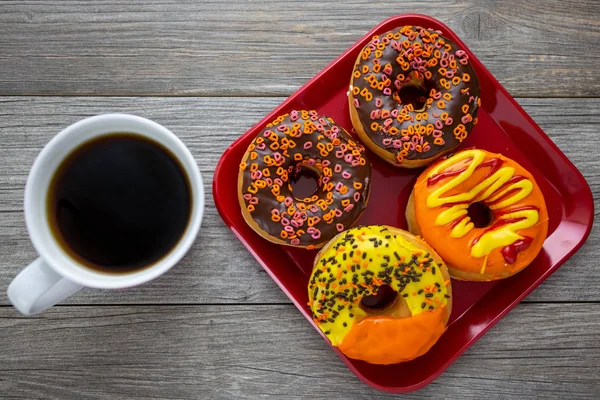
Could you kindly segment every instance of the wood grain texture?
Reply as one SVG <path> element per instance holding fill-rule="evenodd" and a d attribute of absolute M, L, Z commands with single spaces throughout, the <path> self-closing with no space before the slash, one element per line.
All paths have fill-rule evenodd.
<path fill-rule="evenodd" d="M 69 304 L 199 303 L 204 304 L 237 303 L 286 303 L 290 302 L 222 222 L 215 209 L 211 193 L 213 171 L 220 156 L 229 144 L 284 99 L 277 98 L 111 98 L 0 97 L 0 137 L 2 141 L 2 167 L 0 173 L 0 287 L 6 287 L 19 270 L 37 256 L 27 235 L 22 212 L 23 191 L 28 171 L 35 157 L 52 136 L 72 122 L 95 114 L 120 111 L 142 115 L 163 124 L 182 138 L 196 158 L 203 175 L 207 197 L 205 216 L 199 237 L 189 253 L 177 267 L 161 278 L 144 286 L 124 291 L 100 291 L 87 289 L 67 300 Z M 600 121 L 600 99 L 519 99 L 523 106 L 585 175 L 594 193 L 596 209 L 600 208 L 600 160 L 592 154 L 592 150 L 600 148 L 600 137 L 596 134 Z M 587 244 L 549 279 L 528 297 L 526 301 L 599 301 L 598 289 L 600 279 L 594 260 L 600 258 L 600 231 L 595 227 Z M 0 294 L 0 304 L 8 304 L 4 290 Z"/>
<path fill-rule="evenodd" d="M 221 306 L 57 307 L 37 318 L 20 318 L 12 308 L 0 308 L 0 393 L 8 398 L 83 399 L 133 398 L 138 399 L 162 398 L 179 399 L 207 398 L 216 399 L 294 398 L 303 399 L 378 399 L 399 397 L 377 392 L 359 381 L 342 363 L 317 333 L 291 305 L 267 306 Z M 543 304 L 522 304 L 498 324 L 433 383 L 421 391 L 401 396 L 407 399 L 434 398 L 457 399 L 503 398 L 534 399 L 597 399 L 599 384 L 600 347 L 594 334 L 600 330 L 600 304 L 553 305 Z"/>
<path fill-rule="evenodd" d="M 600 62 L 600 23 L 600 3 L 596 0 L 558 0 L 532 1 L 511 0 L 383 1 L 356 0 L 330 1 L 214 1 L 174 0 L 132 1 L 97 0 L 93 1 L 3 1 L 0 6 L 0 95 L 145 95 L 246 96 L 289 95 L 379 22 L 398 13 L 422 13 L 438 18 L 456 32 L 509 91 L 515 96 L 564 97 L 600 95 L 600 82 L 597 78 L 597 66 Z"/>
<path fill-rule="evenodd" d="M 222 222 L 215 209 L 211 191 L 213 172 L 220 155 L 235 139 L 383 19 L 401 13 L 424 13 L 439 19 L 456 32 L 490 70 L 583 173 L 592 189 L 596 210 L 600 210 L 600 135 L 600 82 L 597 71 L 600 60 L 600 2 L 596 0 L 518 0 L 378 1 L 358 0 L 316 1 L 116 0 L 19 1 L 0 1 L 0 398 L 89 399 L 299 398 L 358 399 L 400 398 L 370 389 L 348 370 Z M 151 118 L 179 134 L 195 156 L 205 181 L 206 209 L 200 235 L 184 260 L 168 274 L 142 287 L 118 291 L 85 290 L 35 318 L 23 318 L 8 303 L 4 290 L 19 270 L 37 257 L 26 232 L 22 209 L 23 193 L 28 170 L 42 147 L 62 128 L 85 117 L 108 112 L 127 112 Z M 421 391 L 401 396 L 405 398 L 597 399 L 600 392 L 600 347 L 598 341 L 600 326 L 600 280 L 595 261 L 600 258 L 600 229 L 594 227 L 586 245 L 460 358 L 439 379 Z"/>

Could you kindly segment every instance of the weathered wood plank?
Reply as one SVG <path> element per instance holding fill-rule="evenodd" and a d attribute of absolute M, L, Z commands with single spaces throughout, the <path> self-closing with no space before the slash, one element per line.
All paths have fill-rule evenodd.
<path fill-rule="evenodd" d="M 28 238 L 22 212 L 23 191 L 28 171 L 35 157 L 47 141 L 62 128 L 79 119 L 99 113 L 120 111 L 143 115 L 165 125 L 181 137 L 194 154 L 203 174 L 207 196 L 206 213 L 198 240 L 183 261 L 165 276 L 147 285 L 125 291 L 107 291 L 85 290 L 67 301 L 72 304 L 189 303 L 287 303 L 287 299 L 245 249 L 224 225 L 215 209 L 211 193 L 212 173 L 221 154 L 232 141 L 279 103 L 282 98 L 98 98 L 9 97 L 0 99 L 0 131 L 2 153 L 0 175 L 0 287 L 6 287 L 20 269 L 35 258 L 36 254 Z M 589 153 L 600 146 L 596 128 L 600 122 L 600 99 L 520 99 L 523 106 L 581 170 L 591 184 L 596 201 L 596 209 L 600 208 L 600 160 Z M 597 289 L 600 279 L 591 260 L 600 258 L 600 231 L 595 227 L 587 244 L 564 266 L 529 297 L 529 301 L 581 301 L 600 300 Z M 0 304 L 8 304 L 4 290 L 0 294 Z M 223 252 L 224 244 L 229 251 Z"/>
<path fill-rule="evenodd" d="M 58 307 L 38 317 L 29 319 L 19 317 L 12 308 L 0 308 L 0 393 L 15 397 L 52 399 L 157 398 L 185 399 L 196 398 L 252 399 L 262 397 L 354 399 L 397 398 L 371 389 L 354 377 L 292 305 L 266 306 L 245 306 Z M 437 380 L 422 391 L 402 396 L 402 398 L 503 398 L 536 399 L 597 398 L 600 379 L 596 369 L 600 363 L 600 347 L 594 334 L 600 329 L 600 304 L 547 305 L 541 304 L 525 304 L 519 306 L 469 350 Z"/>
<path fill-rule="evenodd" d="M 600 96 L 600 84 L 596 73 L 600 58 L 600 3 L 595 0 L 553 0 L 530 2 L 517 0 L 417 1 L 398 2 L 389 0 L 374 2 L 365 0 L 315 1 L 281 1 L 269 0 L 249 2 L 243 0 L 198 2 L 191 0 L 120 1 L 99 0 L 91 2 L 3 1 L 0 7 L 0 95 L 40 94 L 67 95 L 185 95 L 236 96 L 289 95 L 380 21 L 399 13 L 424 13 L 441 20 L 457 33 L 510 92 L 518 96 Z"/>

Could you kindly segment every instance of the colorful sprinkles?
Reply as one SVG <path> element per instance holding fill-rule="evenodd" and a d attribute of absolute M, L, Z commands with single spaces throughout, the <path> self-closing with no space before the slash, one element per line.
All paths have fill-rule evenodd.
<path fill-rule="evenodd" d="M 362 128 L 355 127 L 359 133 L 363 130 L 377 145 L 394 155 L 396 163 L 400 164 L 406 159 L 425 159 L 433 157 L 441 152 L 458 146 L 467 136 L 477 121 L 477 112 L 480 104 L 478 79 L 469 61 L 469 55 L 448 39 L 441 36 L 441 32 L 414 26 L 405 26 L 381 35 L 375 35 L 367 46 L 362 50 L 352 76 L 352 82 L 348 94 L 362 124 Z M 418 99 L 424 106 L 417 111 L 412 103 L 403 104 L 400 94 L 401 89 L 414 86 L 424 94 Z"/>
<path fill-rule="evenodd" d="M 446 267 L 437 264 L 429 253 L 411 244 L 384 226 L 370 226 L 353 228 L 340 235 L 335 244 L 325 252 L 317 262 L 310 278 L 308 287 L 310 308 L 315 322 L 334 344 L 348 332 L 358 317 L 364 317 L 365 313 L 360 306 L 362 298 L 376 294 L 381 285 L 388 285 L 404 298 L 413 316 L 423 312 L 445 307 L 450 297 L 448 287 L 449 283 L 440 271 Z"/>
<path fill-rule="evenodd" d="M 287 114 L 281 115 L 266 127 L 251 143 L 240 165 L 240 194 L 243 205 L 260 229 L 276 240 L 289 245 L 312 248 L 324 243 L 353 223 L 366 207 L 370 185 L 370 164 L 366 157 L 364 147 L 352 139 L 348 133 L 330 118 L 321 116 L 316 111 L 294 110 Z M 297 198 L 292 192 L 291 180 L 304 169 L 309 169 L 318 176 L 318 189 L 311 197 Z"/>

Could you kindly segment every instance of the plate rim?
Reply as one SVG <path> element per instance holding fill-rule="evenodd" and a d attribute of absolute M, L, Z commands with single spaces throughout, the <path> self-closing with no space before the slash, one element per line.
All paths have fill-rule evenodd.
<path fill-rule="evenodd" d="M 433 373 L 421 380 L 412 384 L 403 386 L 384 386 L 368 379 L 352 364 L 348 362 L 339 350 L 327 343 L 355 376 L 368 385 L 380 391 L 391 393 L 404 393 L 414 391 L 425 387 L 436 379 L 470 347 L 484 335 L 536 288 L 558 269 L 582 247 L 591 233 L 594 219 L 594 205 L 593 196 L 589 184 L 581 172 L 529 115 L 475 55 L 474 59 L 484 71 L 496 89 L 502 92 L 512 105 L 527 121 L 550 148 L 573 173 L 577 174 L 576 180 L 583 185 L 578 195 L 579 199 L 578 203 L 584 203 L 587 214 L 585 221 L 585 228 L 572 247 L 558 260 L 549 268 L 537 277 L 534 282 L 511 301 L 505 308 L 486 323 L 485 327 L 467 341 Z M 218 193 L 220 189 L 219 179 L 226 160 L 234 149 L 255 130 L 266 124 L 275 116 L 281 113 L 291 102 L 331 69 L 341 60 L 358 47 L 364 47 L 363 42 L 376 33 L 382 26 L 392 23 L 401 21 L 407 19 L 420 19 L 425 23 L 433 23 L 439 26 L 446 32 L 450 32 L 455 42 L 463 48 L 470 50 L 452 29 L 437 19 L 423 14 L 414 14 L 398 14 L 384 20 L 377 24 L 327 65 L 287 98 L 273 109 L 230 144 L 220 157 L 213 175 L 212 193 L 216 209 L 227 226 L 242 243 L 255 259 L 298 309 L 302 307 L 290 294 L 285 286 L 235 228 L 235 224 L 227 214 L 218 200 Z M 560 223 L 553 233 L 559 231 Z M 318 333 L 323 337 L 322 333 L 317 329 Z M 314 322 L 308 321 L 315 327 Z"/>

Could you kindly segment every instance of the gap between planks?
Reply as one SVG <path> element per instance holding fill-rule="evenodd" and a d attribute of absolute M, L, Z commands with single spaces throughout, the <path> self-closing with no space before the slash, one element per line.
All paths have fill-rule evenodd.
<path fill-rule="evenodd" d="M 57 304 L 52 307 L 66 308 L 75 307 L 132 307 L 136 308 L 145 307 L 214 307 L 218 306 L 233 307 L 250 307 L 271 306 L 293 306 L 294 304 L 290 302 L 282 302 L 280 303 L 268 302 L 266 303 L 95 303 L 89 303 L 85 304 L 81 303 L 73 304 Z M 528 304 L 535 305 L 539 304 L 548 305 L 557 305 L 562 304 L 569 305 L 600 304 L 600 301 L 593 300 L 575 301 L 534 301 L 523 300 L 518 304 Z M 0 308 L 9 308 L 13 305 L 7 304 L 0 304 Z"/>
<path fill-rule="evenodd" d="M 98 94 L 91 93 L 75 94 L 16 94 L 0 93 L 0 98 L 7 97 L 21 97 L 25 98 L 30 97 L 71 98 L 69 97 L 90 98 L 107 98 L 111 97 L 118 98 L 131 98 L 135 99 L 140 98 L 286 98 L 292 95 L 304 86 L 304 84 L 295 91 L 287 94 L 239 94 L 235 95 L 225 94 L 212 94 L 208 95 L 204 94 L 182 94 L 180 93 L 171 95 L 167 94 L 145 94 L 141 95 L 129 94 L 108 94 L 104 93 Z M 551 95 L 541 96 L 534 95 L 524 96 L 523 95 L 515 96 L 510 95 L 515 99 L 600 99 L 600 96 L 586 95 L 579 95 L 571 96 L 565 95 L 555 96 Z"/>

